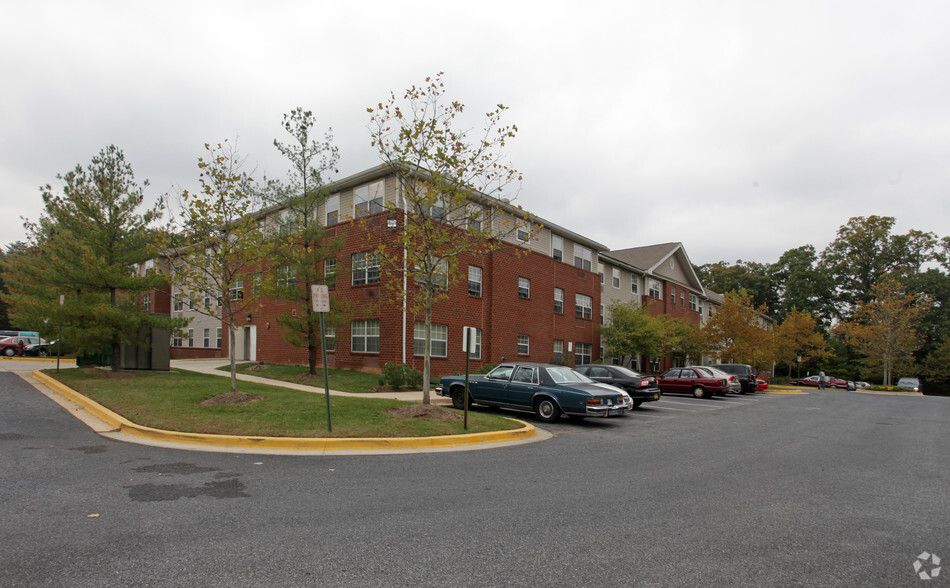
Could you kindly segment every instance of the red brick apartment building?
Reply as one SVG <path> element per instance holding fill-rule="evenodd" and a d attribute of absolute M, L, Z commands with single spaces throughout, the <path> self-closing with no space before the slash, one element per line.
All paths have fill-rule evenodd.
<path fill-rule="evenodd" d="M 431 370 L 435 376 L 462 372 L 466 359 L 462 347 L 463 326 L 477 328 L 476 348 L 472 355 L 472 370 L 506 360 L 577 363 L 600 360 L 601 279 L 596 272 L 599 256 L 607 247 L 535 216 L 530 220 L 541 228 L 526 241 L 507 239 L 504 248 L 482 255 L 467 254 L 460 261 L 459 267 L 469 278 L 449 283 L 448 298 L 436 305 L 433 311 Z M 342 235 L 344 244 L 331 263 L 340 268 L 333 281 L 330 298 L 346 313 L 336 317 L 328 335 L 327 362 L 330 367 L 377 371 L 388 362 L 403 362 L 420 371 L 423 365 L 421 330 L 424 318 L 405 311 L 401 300 L 394 300 L 386 281 L 403 279 L 399 273 L 386 271 L 371 254 L 373 247 L 386 238 L 386 231 L 400 230 L 386 206 L 398 202 L 398 184 L 387 168 L 379 166 L 331 184 L 331 195 L 318 211 L 330 237 Z M 238 360 L 305 365 L 308 351 L 288 344 L 276 318 L 286 312 L 304 312 L 283 301 L 265 300 L 261 309 L 240 319 L 236 343 Z M 228 338 L 219 319 L 201 315 L 182 304 L 175 283 L 162 299 L 172 315 L 193 318 L 184 332 L 172 338 L 172 358 L 228 357 Z M 277 222 L 280 210 L 261 211 L 262 222 Z"/>

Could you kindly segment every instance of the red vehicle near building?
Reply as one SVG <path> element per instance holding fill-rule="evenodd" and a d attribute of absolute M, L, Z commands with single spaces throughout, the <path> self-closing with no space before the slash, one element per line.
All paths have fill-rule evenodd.
<path fill-rule="evenodd" d="M 788 384 L 795 386 L 803 386 L 818 387 L 819 381 L 819 375 L 815 375 L 800 379 L 790 380 Z M 825 387 L 831 388 L 848 389 L 849 386 L 847 381 L 831 376 L 825 375 Z"/>
<path fill-rule="evenodd" d="M 727 379 L 709 376 L 705 372 L 689 367 L 683 368 L 674 368 L 666 371 L 656 380 L 662 394 L 671 393 L 689 393 L 698 398 L 708 398 L 715 394 L 724 394 L 730 391 Z"/>

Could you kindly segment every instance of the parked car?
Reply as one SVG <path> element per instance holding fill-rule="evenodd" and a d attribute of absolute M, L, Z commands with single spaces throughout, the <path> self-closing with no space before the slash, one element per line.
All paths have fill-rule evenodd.
<path fill-rule="evenodd" d="M 657 379 L 659 387 L 662 393 L 691 393 L 698 398 L 708 398 L 715 394 L 725 394 L 730 390 L 726 378 L 716 378 L 709 375 L 692 367 L 685 368 L 674 368 L 666 371 Z"/>
<path fill-rule="evenodd" d="M 921 386 L 920 382 L 918 378 L 908 377 L 904 378 L 900 378 L 897 383 L 897 387 L 907 388 L 911 389 L 916 392 L 921 392 Z"/>
<path fill-rule="evenodd" d="M 870 383 L 863 381 L 856 381 L 855 383 L 856 389 L 861 389 L 870 386 Z"/>
<path fill-rule="evenodd" d="M 38 357 L 46 357 L 50 355 L 55 355 L 57 352 L 56 345 L 56 341 L 50 342 L 43 341 L 39 343 L 31 343 L 24 346 L 24 355 Z"/>
<path fill-rule="evenodd" d="M 728 392 L 737 394 L 741 393 L 742 387 L 737 376 L 730 374 L 711 366 L 690 366 L 703 371 L 715 378 L 725 378 L 729 388 Z"/>
<path fill-rule="evenodd" d="M 755 393 L 757 386 L 757 378 L 756 373 L 752 366 L 747 364 L 729 363 L 713 364 L 711 367 L 717 368 L 725 372 L 736 376 L 739 380 L 741 387 L 741 393 Z"/>
<path fill-rule="evenodd" d="M 760 379 L 757 379 L 756 391 L 763 391 L 767 389 L 768 387 L 768 382 L 764 380 Z"/>
<path fill-rule="evenodd" d="M 805 386 L 818 387 L 818 374 L 801 379 L 794 379 L 789 381 L 789 384 L 795 386 Z M 829 388 L 833 387 L 841 389 L 848 389 L 848 381 L 826 375 L 825 378 L 825 386 Z"/>
<path fill-rule="evenodd" d="M 631 396 L 633 407 L 638 407 L 646 402 L 659 400 L 661 394 L 655 377 L 640 374 L 633 370 L 621 366 L 593 364 L 576 365 L 575 370 L 595 381 L 611 385 L 626 391 Z"/>
<path fill-rule="evenodd" d="M 528 411 L 533 411 L 541 422 L 556 422 L 563 413 L 573 418 L 623 416 L 627 409 L 622 391 L 612 386 L 596 382 L 565 366 L 531 363 L 503 363 L 485 375 L 474 375 L 469 377 L 469 403 Z M 456 408 L 464 408 L 464 376 L 443 377 L 435 390 L 438 395 L 450 397 Z"/>
<path fill-rule="evenodd" d="M 31 342 L 29 337 L 23 336 L 11 336 L 0 339 L 0 353 L 8 357 L 12 357 L 16 355 L 23 355 L 26 345 Z"/>

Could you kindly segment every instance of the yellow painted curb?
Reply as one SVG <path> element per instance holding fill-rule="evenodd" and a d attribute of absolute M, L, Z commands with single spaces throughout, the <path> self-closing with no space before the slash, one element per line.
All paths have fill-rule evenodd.
<path fill-rule="evenodd" d="M 0 356 L 0 360 L 9 361 L 47 362 L 55 362 L 56 360 L 55 356 L 40 357 L 30 356 L 29 357 L 23 356 Z M 75 364 L 76 360 L 75 358 L 60 358 L 60 363 Z"/>
<path fill-rule="evenodd" d="M 33 377 L 114 428 L 118 432 L 156 441 L 172 442 L 199 445 L 250 448 L 312 450 L 395 449 L 416 449 L 460 446 L 527 439 L 536 435 L 536 428 L 532 425 L 516 419 L 511 419 L 524 425 L 521 429 L 470 434 L 421 437 L 389 438 L 303 438 L 223 435 L 180 432 L 156 429 L 136 424 L 68 387 L 40 371 L 33 371 Z"/>
<path fill-rule="evenodd" d="M 806 392 L 804 390 L 795 388 L 777 387 L 770 387 L 763 391 L 764 393 L 785 394 L 803 394 Z"/>

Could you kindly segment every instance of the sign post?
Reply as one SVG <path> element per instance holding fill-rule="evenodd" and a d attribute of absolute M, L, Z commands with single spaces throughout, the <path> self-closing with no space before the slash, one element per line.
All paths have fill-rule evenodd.
<path fill-rule="evenodd" d="M 328 432 L 332 432 L 331 408 L 326 349 L 325 331 L 324 314 L 330 310 L 328 285 L 311 285 L 311 295 L 313 307 L 313 311 L 319 313 L 321 338 L 321 349 L 323 370 L 324 374 L 327 420 Z"/>
<path fill-rule="evenodd" d="M 473 327 L 463 327 L 463 350 L 465 353 L 465 381 L 463 397 L 463 411 L 464 415 L 463 428 L 467 431 L 469 400 L 469 385 L 470 363 L 471 352 L 474 350 L 476 342 L 476 329 Z"/>

